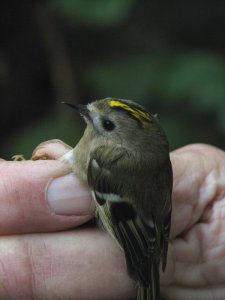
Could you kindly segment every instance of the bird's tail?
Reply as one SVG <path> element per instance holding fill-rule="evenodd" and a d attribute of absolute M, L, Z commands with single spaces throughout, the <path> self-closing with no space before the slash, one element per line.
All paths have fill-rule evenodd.
<path fill-rule="evenodd" d="M 158 264 L 153 263 L 151 270 L 151 280 L 148 286 L 144 286 L 140 284 L 138 285 L 138 289 L 137 300 L 159 300 L 160 298 L 160 292 L 159 273 L 159 268 Z"/>

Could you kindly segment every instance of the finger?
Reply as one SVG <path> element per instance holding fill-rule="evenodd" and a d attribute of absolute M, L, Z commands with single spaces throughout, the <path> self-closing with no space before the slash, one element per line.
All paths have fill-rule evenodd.
<path fill-rule="evenodd" d="M 52 140 L 46 141 L 38 145 L 34 150 L 32 154 L 32 160 L 45 159 L 57 159 L 63 155 L 67 152 L 73 148 L 71 147 L 60 140 L 56 139 Z"/>
<path fill-rule="evenodd" d="M 40 232 L 61 230 L 79 225 L 89 220 L 92 216 L 91 198 L 90 193 L 87 187 L 75 177 L 71 174 L 66 174 L 69 172 L 68 165 L 58 161 L 43 161 L 38 161 L 6 162 L 0 161 L 0 174 L 1 178 L 0 185 L 0 235 L 6 234 L 30 232 Z"/>
<path fill-rule="evenodd" d="M 19 294 L 21 299 L 25 300 L 34 299 L 47 299 L 52 300 L 57 299 L 68 300 L 66 299 L 80 300 L 84 300 L 88 299 L 97 300 L 129 299 L 135 295 L 135 283 L 127 276 L 125 261 L 122 251 L 109 236 L 109 235 L 97 229 L 86 228 L 62 233 L 46 234 L 31 234 L 24 237 L 21 236 L 0 238 L 0 259 L 1 263 L 0 274 L 1 281 L 0 290 L 0 299 L 17 299 Z"/>
<path fill-rule="evenodd" d="M 222 179 L 221 164 L 225 169 L 225 153 L 217 148 L 208 145 L 198 144 L 194 144 L 179 149 L 171 153 L 171 158 L 174 176 L 173 193 L 173 206 L 172 221 L 171 236 L 175 236 L 188 229 L 200 219 L 201 219 L 205 210 L 221 191 L 217 181 Z"/>
<path fill-rule="evenodd" d="M 199 300 L 224 300 L 225 290 L 225 289 L 224 285 L 220 286 L 211 286 L 209 285 L 204 288 L 194 288 L 183 286 L 172 286 L 166 287 L 161 290 L 162 294 L 165 298 L 162 299 L 171 300 L 188 300 L 192 299 Z"/>

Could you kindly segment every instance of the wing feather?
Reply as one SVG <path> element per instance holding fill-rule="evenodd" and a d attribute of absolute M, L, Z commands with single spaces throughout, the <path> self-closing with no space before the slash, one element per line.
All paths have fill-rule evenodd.
<path fill-rule="evenodd" d="M 149 223 L 152 224 L 152 228 L 146 226 L 139 215 L 137 215 L 135 208 L 129 198 L 128 200 L 123 194 L 122 188 L 123 184 L 118 181 L 117 175 L 114 170 L 118 169 L 116 165 L 121 157 L 123 157 L 122 148 L 120 148 L 115 159 L 115 151 L 113 161 L 110 161 L 110 155 L 107 160 L 101 157 L 101 153 L 105 153 L 105 151 L 100 151 L 100 149 L 91 155 L 92 158 L 89 163 L 88 172 L 88 180 L 89 186 L 93 189 L 93 193 L 95 194 L 97 214 L 105 228 L 110 234 L 124 250 L 125 254 L 128 272 L 132 278 L 138 281 L 142 286 L 149 286 L 151 279 L 152 258 L 155 250 L 156 236 L 157 229 L 154 219 L 149 220 Z M 104 199 L 99 199 L 99 195 L 108 194 L 118 195 L 121 201 L 117 202 L 109 201 L 109 197 Z M 95 167 L 97 162 L 98 168 Z"/>

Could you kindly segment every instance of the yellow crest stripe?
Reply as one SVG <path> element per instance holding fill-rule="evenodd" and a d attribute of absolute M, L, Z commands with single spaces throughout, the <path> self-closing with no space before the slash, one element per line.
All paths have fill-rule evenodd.
<path fill-rule="evenodd" d="M 109 102 L 109 106 L 112 107 L 116 107 L 121 108 L 127 111 L 133 115 L 133 117 L 134 117 L 143 123 L 144 122 L 151 122 L 152 120 L 152 119 L 151 115 L 147 112 L 137 109 L 139 108 L 134 108 L 125 103 L 122 102 L 117 100 L 110 100 Z"/>

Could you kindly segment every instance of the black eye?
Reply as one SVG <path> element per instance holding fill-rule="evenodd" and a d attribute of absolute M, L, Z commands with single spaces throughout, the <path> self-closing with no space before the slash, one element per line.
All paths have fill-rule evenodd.
<path fill-rule="evenodd" d="M 112 131 L 115 127 L 115 125 L 112 121 L 108 120 L 103 120 L 102 122 L 103 128 L 107 131 Z"/>

